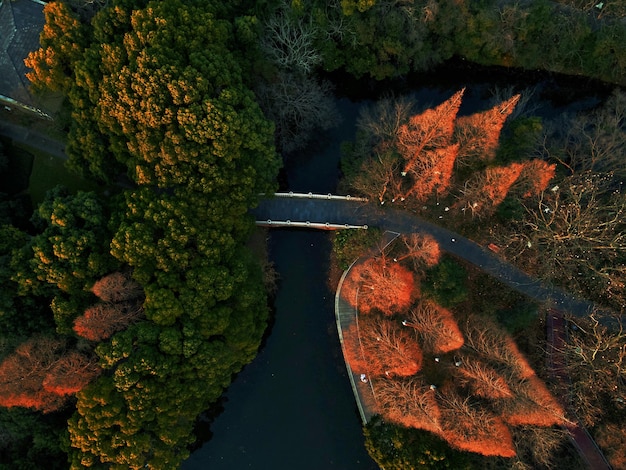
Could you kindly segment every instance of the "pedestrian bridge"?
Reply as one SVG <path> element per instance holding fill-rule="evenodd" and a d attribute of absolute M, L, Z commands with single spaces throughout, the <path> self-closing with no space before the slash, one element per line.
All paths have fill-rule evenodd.
<path fill-rule="evenodd" d="M 289 192 L 287 193 L 276 193 L 270 198 L 262 199 L 257 207 L 251 211 L 255 217 L 257 226 L 272 227 L 276 228 L 283 227 L 319 229 L 324 230 L 357 229 L 368 229 L 364 218 L 356 216 L 356 210 L 368 202 L 365 198 L 327 194 L 301 193 Z"/>

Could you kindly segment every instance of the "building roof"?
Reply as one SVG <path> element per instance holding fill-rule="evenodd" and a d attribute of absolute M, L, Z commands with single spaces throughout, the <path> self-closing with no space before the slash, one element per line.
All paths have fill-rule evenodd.
<path fill-rule="evenodd" d="M 18 104 L 36 111 L 38 107 L 35 100 L 29 90 L 29 82 L 26 76 L 28 70 L 23 61 L 30 52 L 39 48 L 39 36 L 45 22 L 43 11 L 44 4 L 37 0 L 0 0 L 0 99 L 10 102 L 14 101 Z"/>

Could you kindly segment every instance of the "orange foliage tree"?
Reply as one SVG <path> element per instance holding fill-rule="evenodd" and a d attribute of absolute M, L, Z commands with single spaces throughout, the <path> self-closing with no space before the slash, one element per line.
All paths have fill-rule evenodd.
<path fill-rule="evenodd" d="M 42 383 L 47 372 L 58 359 L 65 345 L 63 341 L 43 336 L 34 337 L 18 346 L 14 353 L 5 358 L 0 365 L 0 405 L 7 407 L 18 406 L 32 408 L 46 412 L 54 411 L 60 408 L 64 403 L 63 397 L 44 389 Z"/>
<path fill-rule="evenodd" d="M 441 419 L 441 413 L 433 390 L 416 378 L 394 380 L 383 379 L 376 382 L 376 404 L 377 412 L 386 419 L 404 426 L 426 430 L 440 435 L 442 430 Z"/>
<path fill-rule="evenodd" d="M 522 162 L 514 162 L 506 166 L 491 167 L 482 172 L 475 173 L 465 184 L 462 190 L 459 205 L 471 211 L 472 215 L 480 218 L 491 215 L 499 204 L 506 198 L 509 193 L 515 193 L 520 195 L 524 198 L 539 194 L 546 189 L 550 181 L 554 177 L 556 165 L 547 163 L 541 160 L 535 159 Z"/>
<path fill-rule="evenodd" d="M 0 365 L 0 406 L 9 407 L 17 406 L 31 408 L 46 412 L 51 412 L 59 409 L 67 402 L 67 395 L 73 394 L 80 390 L 96 376 L 100 371 L 94 360 L 76 351 L 65 352 L 65 341 L 45 336 L 36 336 L 19 345 L 13 353 L 5 358 Z"/>
<path fill-rule="evenodd" d="M 368 313 L 374 310 L 380 311 L 386 315 L 392 315 L 405 309 L 411 304 L 416 292 L 413 273 L 398 263 L 390 262 L 384 257 L 370 258 L 352 267 L 343 284 L 341 294 L 344 299 L 353 306 L 357 306 L 360 313 Z"/>
<path fill-rule="evenodd" d="M 504 102 L 500 103 L 488 110 L 470 115 L 459 117 L 456 122 L 455 135 L 455 141 L 459 143 L 460 147 L 460 163 L 469 158 L 477 158 L 488 161 L 492 160 L 495 156 L 495 152 L 497 148 L 500 135 L 505 122 L 508 117 L 514 110 L 519 100 L 521 95 L 518 94 L 513 96 Z"/>
<path fill-rule="evenodd" d="M 139 284 L 131 278 L 130 273 L 114 272 L 103 277 L 94 283 L 91 290 L 95 295 L 105 302 L 122 302 L 137 299 L 143 296 L 143 290 Z"/>
<path fill-rule="evenodd" d="M 405 259 L 410 258 L 414 261 L 416 270 L 418 270 L 423 267 L 433 267 L 439 263 L 441 256 L 441 250 L 439 244 L 431 235 L 427 234 L 413 233 L 407 236 L 403 234 L 402 240 L 408 253 L 401 256 L 397 257 L 397 261 L 401 261 Z"/>
<path fill-rule="evenodd" d="M 417 166 L 422 165 L 420 161 L 424 155 L 424 151 L 445 147 L 449 145 L 454 129 L 455 122 L 465 89 L 461 89 L 449 99 L 434 108 L 428 109 L 421 113 L 410 118 L 408 123 L 399 127 L 397 138 L 397 145 L 406 161 L 403 172 L 407 174 Z"/>
<path fill-rule="evenodd" d="M 137 320 L 143 315 L 143 309 L 134 302 L 124 302 L 110 303 L 98 303 L 86 309 L 83 315 L 76 318 L 74 322 L 74 331 L 80 336 L 92 341 L 101 341 L 110 337 L 115 333 L 124 329 Z"/>
<path fill-rule="evenodd" d="M 404 165 L 401 174 L 403 178 L 402 184 L 403 190 L 394 195 L 394 199 L 404 200 L 410 197 L 414 197 L 418 200 L 424 200 L 435 191 L 439 194 L 444 194 L 448 191 L 455 161 L 459 150 L 459 146 L 451 142 L 457 115 L 465 89 L 463 89 L 438 106 L 411 117 L 408 123 L 399 127 L 396 140 L 396 145 L 404 161 Z"/>
<path fill-rule="evenodd" d="M 554 177 L 556 170 L 556 164 L 551 164 L 539 159 L 533 159 L 522 162 L 523 168 L 519 176 L 514 185 L 514 190 L 520 193 L 525 198 L 541 194 L 547 187 L 549 183 Z"/>
<path fill-rule="evenodd" d="M 77 351 L 69 351 L 57 360 L 43 379 L 42 385 L 45 390 L 61 396 L 74 394 L 82 389 L 102 372 L 98 365 L 95 357 L 89 357 Z"/>
<path fill-rule="evenodd" d="M 503 416 L 507 423 L 517 426 L 522 425 L 549 426 L 566 422 L 564 410 L 547 388 L 543 381 L 539 379 L 536 375 L 517 381 L 512 386 L 514 393 L 514 400 L 504 400 L 499 403 L 501 407 Z"/>
<path fill-rule="evenodd" d="M 376 195 L 382 204 L 388 198 L 393 202 L 411 199 L 422 202 L 434 195 L 445 196 L 453 187 L 453 173 L 455 166 L 466 165 L 477 159 L 483 162 L 493 162 L 505 121 L 511 115 L 520 99 L 520 95 L 516 95 L 494 106 L 488 110 L 471 115 L 458 117 L 458 113 L 465 90 L 461 89 L 447 100 L 437 106 L 410 117 L 400 125 L 410 108 L 401 106 L 402 113 L 391 113 L 394 117 L 383 129 L 369 116 L 366 120 L 369 124 L 363 128 L 371 137 L 366 143 L 359 141 L 360 145 L 355 153 L 366 157 L 361 169 L 353 178 L 352 184 L 356 190 L 372 196 Z M 500 203 L 519 174 L 513 178 L 520 164 L 516 163 L 505 167 L 497 167 L 478 174 L 464 187 L 467 195 L 481 200 L 471 202 L 471 208 L 476 209 L 480 204 L 482 215 Z M 527 184 L 527 191 L 523 194 L 534 194 L 549 181 L 551 170 L 534 163 L 526 166 L 529 170 L 523 179 Z"/>
<path fill-rule="evenodd" d="M 518 376 L 524 379 L 535 375 L 535 372 L 510 336 L 498 326 L 490 320 L 480 317 L 470 317 L 466 323 L 466 327 L 464 329 L 466 345 L 478 353 L 482 355 L 483 359 L 496 365 L 504 366 Z"/>
<path fill-rule="evenodd" d="M 425 348 L 435 353 L 446 353 L 460 348 L 464 343 L 464 338 L 452 313 L 448 310 L 430 301 L 421 301 L 417 306 L 410 311 L 408 316 L 404 323 L 408 327 L 414 328 L 421 336 Z"/>
<path fill-rule="evenodd" d="M 425 151 L 418 161 L 420 163 L 412 166 L 410 170 L 402 172 L 403 180 L 402 191 L 396 195 L 394 199 L 404 200 L 412 197 L 421 202 L 434 193 L 441 195 L 445 195 L 449 189 L 455 161 L 458 153 L 459 148 L 457 144 L 453 144 L 448 146 Z"/>
<path fill-rule="evenodd" d="M 443 436 L 451 446 L 461 450 L 477 453 L 487 456 L 494 456 L 511 457 L 516 455 L 511 433 L 503 420 L 484 407 L 472 405 L 469 398 L 464 398 L 452 391 L 441 394 L 440 405 L 443 418 Z"/>
<path fill-rule="evenodd" d="M 513 394 L 505 379 L 498 372 L 481 361 L 475 358 L 467 356 L 460 356 L 460 366 L 453 368 L 456 374 L 460 385 L 467 385 L 470 389 L 473 395 L 488 399 L 494 400 L 504 398 L 511 398 Z"/>
<path fill-rule="evenodd" d="M 347 360 L 354 372 L 365 373 L 371 376 L 384 376 L 388 377 L 413 375 L 420 370 L 422 363 L 422 352 L 414 336 L 404 329 L 398 322 L 376 315 L 362 316 L 344 332 L 344 348 Z"/>
<path fill-rule="evenodd" d="M 521 163 L 514 162 L 506 166 L 502 166 L 490 167 L 481 172 L 477 172 L 465 183 L 464 187 L 461 191 L 460 202 L 456 205 L 462 207 L 466 210 L 470 211 L 472 215 L 480 218 L 492 215 L 499 204 L 505 199 L 511 188 L 520 175 L 524 167 Z"/>

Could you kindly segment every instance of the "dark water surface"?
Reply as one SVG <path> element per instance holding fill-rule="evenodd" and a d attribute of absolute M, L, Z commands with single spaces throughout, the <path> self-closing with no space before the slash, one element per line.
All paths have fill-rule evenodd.
<path fill-rule="evenodd" d="M 276 320 L 265 346 L 256 359 L 240 373 L 228 391 L 224 412 L 212 424 L 213 437 L 184 464 L 184 469 L 346 469 L 377 469 L 364 449 L 360 421 L 341 355 L 335 324 L 332 295 L 325 286 L 325 258 L 330 245 L 326 233 L 280 230 L 272 232 L 271 249 L 272 257 L 281 276 L 281 285 L 276 301 Z"/>
<path fill-rule="evenodd" d="M 265 344 L 256 359 L 241 372 L 226 393 L 224 410 L 211 425 L 213 437 L 184 463 L 183 469 L 237 470 L 241 469 L 356 470 L 374 470 L 378 468 L 365 451 L 360 420 L 341 353 L 334 315 L 334 293 L 329 291 L 326 282 L 330 245 L 328 233 L 302 230 L 272 230 L 270 234 L 270 254 L 280 275 L 280 284 L 275 303 L 275 320 Z M 300 157 L 287 168 L 289 190 L 328 193 L 336 190 L 339 141 L 352 138 L 357 106 L 343 100 L 340 107 L 345 120 L 319 147 L 314 155 Z"/>

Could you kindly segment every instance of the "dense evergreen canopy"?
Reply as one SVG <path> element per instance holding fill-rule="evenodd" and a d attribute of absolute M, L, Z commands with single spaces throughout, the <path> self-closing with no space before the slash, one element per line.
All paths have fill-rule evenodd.
<path fill-rule="evenodd" d="M 223 393 L 233 374 L 253 358 L 266 325 L 267 304 L 258 263 L 243 245 L 254 226 L 246 214 L 260 193 L 273 191 L 279 163 L 274 147 L 273 124 L 264 117 L 249 86 L 255 47 L 248 47 L 255 37 L 254 18 L 244 14 L 250 7 L 242 2 L 217 3 L 174 0 L 152 2 L 119 0 L 98 11 L 88 25 L 77 19 L 65 3 L 50 3 L 45 9 L 48 25 L 42 37 L 42 49 L 30 56 L 31 80 L 39 87 L 67 92 L 72 118 L 67 150 L 71 166 L 86 176 L 109 183 L 120 182 L 116 195 L 104 198 L 92 193 L 67 194 L 59 190 L 50 194 L 35 216 L 35 236 L 21 235 L 3 249 L 3 262 L 20 266 L 12 277 L 26 296 L 37 296 L 52 306 L 58 334 L 72 338 L 97 354 L 103 373 L 76 394 L 76 410 L 70 420 L 67 447 L 72 467 L 149 468 L 175 468 L 187 456 L 195 418 Z M 90 290 L 96 280 L 120 268 L 131 270 L 142 291 L 141 312 L 133 311 L 132 322 L 118 319 L 127 329 L 104 324 L 102 331 L 119 331 L 93 342 L 78 338 L 72 328 L 75 319 L 90 308 L 90 328 L 98 328 L 97 321 L 113 321 L 114 316 L 95 315 L 96 300 Z M 118 305 L 117 316 L 131 307 Z M 117 308 L 105 302 L 100 310 Z M 7 308 L 16 308 L 6 298 Z"/>

